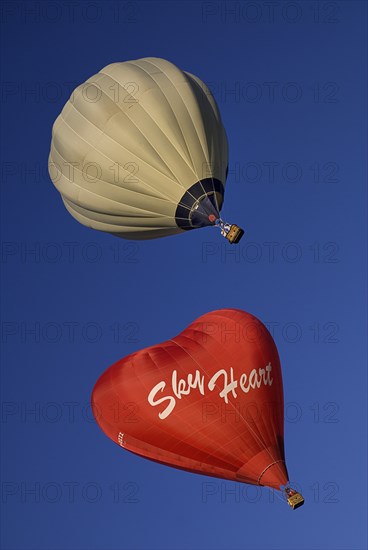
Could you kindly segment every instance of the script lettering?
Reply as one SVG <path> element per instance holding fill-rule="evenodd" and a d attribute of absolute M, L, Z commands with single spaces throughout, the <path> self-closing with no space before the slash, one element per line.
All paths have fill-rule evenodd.
<path fill-rule="evenodd" d="M 163 392 L 166 388 L 166 381 L 161 381 L 153 387 L 148 396 L 148 401 L 150 405 L 154 407 L 159 405 L 166 404 L 165 408 L 158 413 L 159 418 L 163 420 L 169 416 L 173 411 L 176 405 L 176 398 L 181 400 L 184 396 L 188 396 L 193 390 L 197 390 L 201 395 L 205 395 L 206 388 L 211 392 L 218 390 L 218 395 L 228 405 L 230 395 L 236 400 L 239 394 L 235 391 L 238 387 L 244 393 L 261 388 L 261 386 L 271 386 L 273 382 L 273 378 L 271 377 L 272 367 L 270 361 L 264 368 L 252 369 L 249 375 L 242 373 L 237 381 L 234 377 L 234 371 L 231 366 L 229 372 L 225 369 L 221 369 L 214 374 L 209 380 L 206 386 L 205 381 L 205 375 L 198 369 L 194 373 L 188 373 L 186 378 L 178 378 L 178 374 L 176 370 L 172 371 L 171 384 L 171 393 L 174 395 L 166 395 L 158 398 L 157 394 Z"/>

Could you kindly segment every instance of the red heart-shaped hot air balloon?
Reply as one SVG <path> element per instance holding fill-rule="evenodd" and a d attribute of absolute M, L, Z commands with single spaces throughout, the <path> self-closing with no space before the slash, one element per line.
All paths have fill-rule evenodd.
<path fill-rule="evenodd" d="M 278 489 L 289 482 L 284 456 L 283 401 L 282 375 L 276 346 L 266 327 L 254 316 L 237 309 L 222 309 L 203 315 L 176 337 L 132 354 L 112 365 L 98 380 L 93 391 L 92 402 L 95 417 L 102 430 L 114 441 L 127 450 L 155 461 L 192 472 L 253 484 L 264 485 Z"/>

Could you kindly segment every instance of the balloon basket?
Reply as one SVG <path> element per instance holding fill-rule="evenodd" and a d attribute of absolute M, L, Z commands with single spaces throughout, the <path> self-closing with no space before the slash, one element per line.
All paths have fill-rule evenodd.
<path fill-rule="evenodd" d="M 240 227 L 235 224 L 232 224 L 229 231 L 226 235 L 226 239 L 232 244 L 237 244 L 243 236 L 244 232 Z"/>
<path fill-rule="evenodd" d="M 292 489 L 289 488 L 285 490 L 285 492 L 289 506 L 294 510 L 300 507 L 304 504 L 304 499 L 302 495 L 298 492 Z"/>

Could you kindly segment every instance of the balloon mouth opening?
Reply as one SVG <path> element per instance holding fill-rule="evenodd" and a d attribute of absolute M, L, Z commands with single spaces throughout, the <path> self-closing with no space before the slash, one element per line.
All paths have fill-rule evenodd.
<path fill-rule="evenodd" d="M 263 469 L 258 478 L 258 485 L 271 486 L 280 491 L 282 485 L 285 480 L 285 475 L 284 470 L 285 466 L 285 462 L 282 458 L 278 460 L 276 460 L 269 464 Z"/>
<path fill-rule="evenodd" d="M 215 225 L 216 221 L 220 218 L 219 209 L 216 196 L 213 192 L 212 194 L 207 194 L 197 199 L 191 209 L 190 216 L 190 222 L 193 228 L 197 228 L 206 226 L 211 225 Z"/>
<path fill-rule="evenodd" d="M 189 230 L 209 226 L 214 226 L 217 220 L 220 216 L 220 211 L 223 203 L 224 187 L 221 181 L 214 178 L 207 178 L 197 182 L 188 189 L 182 197 L 179 202 L 175 213 L 175 217 L 178 227 L 184 230 Z"/>

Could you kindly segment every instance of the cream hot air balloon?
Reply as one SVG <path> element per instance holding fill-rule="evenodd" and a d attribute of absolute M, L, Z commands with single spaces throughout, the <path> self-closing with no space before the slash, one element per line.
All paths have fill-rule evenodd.
<path fill-rule="evenodd" d="M 49 170 L 52 181 L 61 194 L 63 202 L 71 215 L 84 225 L 128 239 L 149 239 L 171 235 L 206 226 L 218 226 L 225 237 L 232 243 L 238 242 L 244 232 L 237 225 L 224 222 L 220 217 L 228 165 L 228 146 L 226 134 L 216 102 L 205 84 L 194 75 L 184 72 L 168 61 L 158 58 L 146 58 L 138 60 L 111 64 L 76 88 L 54 124 L 49 162 Z"/>

